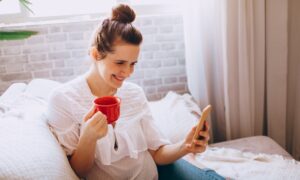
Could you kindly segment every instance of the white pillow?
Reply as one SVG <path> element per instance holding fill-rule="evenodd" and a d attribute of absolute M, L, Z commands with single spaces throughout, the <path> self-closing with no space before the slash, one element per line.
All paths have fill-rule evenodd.
<path fill-rule="evenodd" d="M 24 92 L 27 86 L 25 83 L 13 83 L 13 84 L 9 86 L 1 96 L 0 98 L 0 102 L 4 104 L 10 104 L 20 95 Z"/>
<path fill-rule="evenodd" d="M 161 130 L 164 135 L 173 143 L 179 142 L 185 138 L 192 128 L 194 126 L 197 124 L 198 118 L 195 113 L 200 115 L 201 111 L 199 107 L 196 103 L 192 101 L 192 97 L 188 94 L 182 95 L 177 94 L 174 92 L 169 92 L 162 100 L 149 102 L 150 107 L 155 123 Z"/>
<path fill-rule="evenodd" d="M 47 79 L 33 79 L 27 86 L 25 93 L 33 96 L 39 98 L 43 99 L 47 101 L 48 101 L 49 96 L 52 90 L 62 84 L 59 82 Z"/>
<path fill-rule="evenodd" d="M 18 102 L 20 102 L 19 105 L 1 115 L 0 120 L 0 179 L 78 179 L 70 166 L 68 161 L 64 152 L 53 135 L 50 131 L 43 113 L 46 107 L 45 103 L 36 97 L 28 96 L 19 96 Z"/>

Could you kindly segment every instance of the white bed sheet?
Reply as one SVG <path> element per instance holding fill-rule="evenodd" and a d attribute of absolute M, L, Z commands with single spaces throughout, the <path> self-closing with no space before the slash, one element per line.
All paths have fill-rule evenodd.
<path fill-rule="evenodd" d="M 185 159 L 200 168 L 209 168 L 214 170 L 221 175 L 228 179 L 255 180 L 280 180 L 284 179 L 295 180 L 300 180 L 300 163 L 292 159 L 287 159 L 280 155 L 259 153 L 244 152 L 236 149 L 212 147 L 207 149 L 204 153 L 195 156 L 191 155 L 186 156 Z"/>

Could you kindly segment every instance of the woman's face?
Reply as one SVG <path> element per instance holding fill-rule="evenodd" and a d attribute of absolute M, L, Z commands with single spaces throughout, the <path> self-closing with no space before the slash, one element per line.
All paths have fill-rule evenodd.
<path fill-rule="evenodd" d="M 126 78 L 127 78 L 133 73 L 135 65 L 137 62 L 138 57 L 140 49 L 141 48 L 137 45 L 133 45 L 126 43 L 118 43 L 118 44 L 114 46 L 114 52 L 112 53 L 108 53 L 105 58 L 98 61 L 96 61 L 98 69 L 100 75 L 107 84 L 113 88 L 117 88 L 121 87 L 122 84 Z"/>

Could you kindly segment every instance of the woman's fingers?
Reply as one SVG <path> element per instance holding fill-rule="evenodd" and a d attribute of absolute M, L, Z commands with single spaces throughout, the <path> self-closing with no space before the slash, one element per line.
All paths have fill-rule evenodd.
<path fill-rule="evenodd" d="M 199 131 L 198 137 L 200 137 L 197 139 L 201 140 L 206 139 L 208 138 L 209 140 L 209 128 L 210 128 L 208 123 L 206 122 L 205 122 L 203 130 Z"/>
<path fill-rule="evenodd" d="M 209 131 L 210 127 L 208 123 L 206 121 L 203 128 L 200 132 L 199 130 L 198 138 L 199 137 L 198 139 L 193 139 L 191 144 L 186 144 L 186 146 L 189 152 L 194 153 L 199 153 L 204 152 L 208 144 L 209 138 L 210 140 Z M 195 132 L 196 127 L 192 127 L 194 128 L 189 132 Z"/>
<path fill-rule="evenodd" d="M 210 130 L 210 126 L 208 122 L 206 120 L 204 126 L 205 126 L 205 130 L 203 131 L 209 131 Z"/>
<path fill-rule="evenodd" d="M 207 139 L 203 140 L 194 140 L 193 143 L 197 146 L 207 146 L 208 141 L 207 140 Z"/>
<path fill-rule="evenodd" d="M 107 120 L 106 116 L 102 114 L 103 115 L 100 115 L 96 118 L 98 118 L 97 125 L 103 126 L 101 125 L 107 125 Z"/>
<path fill-rule="evenodd" d="M 207 131 L 200 131 L 198 135 L 200 137 L 206 138 L 209 137 L 209 132 Z"/>
<path fill-rule="evenodd" d="M 189 131 L 188 137 L 191 136 L 193 136 L 195 134 L 196 128 L 198 126 L 194 126 L 190 132 Z"/>
<path fill-rule="evenodd" d="M 98 111 L 97 111 L 95 107 L 92 107 L 85 116 L 84 118 L 84 122 L 82 127 L 82 131 L 85 137 L 93 139 L 99 139 L 106 135 L 108 131 L 107 118 L 102 112 Z"/>
<path fill-rule="evenodd" d="M 101 133 L 106 134 L 106 133 L 108 130 L 108 126 L 106 122 L 102 121 L 103 122 L 99 122 L 96 126 L 97 132 Z"/>
<path fill-rule="evenodd" d="M 96 113 L 96 109 L 95 108 L 97 107 L 94 106 L 93 105 L 84 117 L 84 122 L 85 122 L 92 117 L 94 117 L 92 116 Z"/>
<path fill-rule="evenodd" d="M 192 151 L 196 152 L 200 151 L 202 152 L 204 147 L 205 149 L 207 145 L 210 138 L 209 133 L 208 131 L 200 131 L 199 133 L 199 137 L 198 139 L 194 139 L 193 142 L 195 144 L 194 148 L 196 148 Z"/>
<path fill-rule="evenodd" d="M 102 112 L 98 111 L 99 112 L 96 112 L 92 118 L 91 123 L 91 125 L 95 125 L 99 123 L 101 121 L 106 121 L 107 118 L 106 117 Z"/>

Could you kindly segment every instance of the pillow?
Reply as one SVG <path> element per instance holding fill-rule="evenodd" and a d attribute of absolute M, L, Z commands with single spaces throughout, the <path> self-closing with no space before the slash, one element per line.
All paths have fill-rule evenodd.
<path fill-rule="evenodd" d="M 154 120 L 155 124 L 159 127 L 163 134 L 173 143 L 179 142 L 184 139 L 193 127 L 197 124 L 198 118 L 199 117 L 194 114 L 198 114 L 200 117 L 201 111 L 198 105 L 194 102 L 193 102 L 192 98 L 189 94 L 181 95 L 175 93 L 175 92 L 170 91 L 162 100 L 149 102 L 150 109 L 152 113 Z"/>
<path fill-rule="evenodd" d="M 0 115 L 0 163 L 0 179 L 78 179 L 70 166 L 67 158 L 64 152 L 51 132 L 47 124 L 46 119 L 43 114 L 46 108 L 46 102 L 32 96 L 19 96 L 18 100 L 19 104 L 12 109 Z"/>
<path fill-rule="evenodd" d="M 65 154 L 50 131 L 45 123 L 33 124 L 20 121 L 19 119 L 14 118 L 6 119 L 0 123 L 2 123 L 0 127 L 0 168 L 0 179 L 72 179 L 78 179 L 70 166 Z"/>
<path fill-rule="evenodd" d="M 56 81 L 45 79 L 33 79 L 27 86 L 25 93 L 44 100 L 48 101 L 49 96 L 52 90 L 61 85 L 61 83 Z"/>
<path fill-rule="evenodd" d="M 6 104 L 8 103 L 9 104 L 12 102 L 20 95 L 24 92 L 27 86 L 25 83 L 13 83 L 13 84 L 9 86 L 5 92 L 1 95 L 0 100 L 1 103 Z"/>

